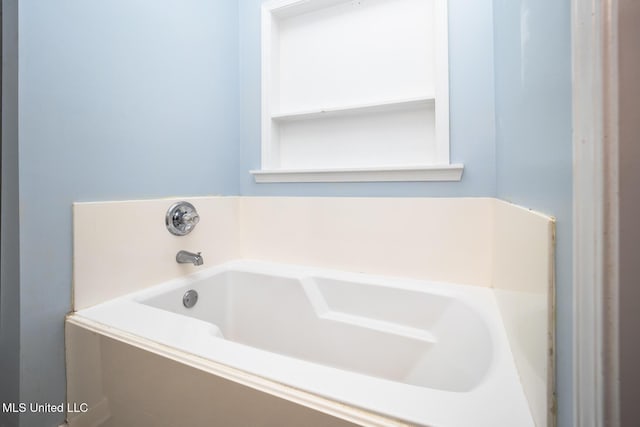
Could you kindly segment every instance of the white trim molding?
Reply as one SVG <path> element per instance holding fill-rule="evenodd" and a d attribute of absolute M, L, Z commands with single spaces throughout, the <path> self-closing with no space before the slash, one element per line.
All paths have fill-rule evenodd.
<path fill-rule="evenodd" d="M 395 167 L 327 169 L 267 170 L 254 170 L 250 171 L 257 183 L 312 182 L 399 182 L 436 181 L 460 181 L 462 177 L 464 166 L 461 164 L 433 165 L 410 167 Z"/>
<path fill-rule="evenodd" d="M 618 389 L 618 326 L 617 322 L 618 264 L 617 248 L 618 224 L 618 185 L 617 170 L 618 148 L 617 111 L 617 26 L 616 22 L 617 0 L 598 0 L 591 2 L 572 0 L 573 105 L 574 187 L 574 341 L 573 346 L 574 368 L 574 424 L 582 427 L 619 426 Z"/>

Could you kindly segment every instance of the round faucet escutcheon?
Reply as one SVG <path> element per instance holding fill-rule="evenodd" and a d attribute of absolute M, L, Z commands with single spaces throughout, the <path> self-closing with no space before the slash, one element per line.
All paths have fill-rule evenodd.
<path fill-rule="evenodd" d="M 190 233 L 200 221 L 200 218 L 195 208 L 191 203 L 184 201 L 180 201 L 170 206 L 165 217 L 165 223 L 168 230 L 172 235 L 183 236 Z"/>

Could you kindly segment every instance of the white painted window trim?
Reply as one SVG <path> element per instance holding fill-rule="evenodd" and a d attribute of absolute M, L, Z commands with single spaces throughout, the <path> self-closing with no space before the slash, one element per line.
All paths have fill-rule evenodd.
<path fill-rule="evenodd" d="M 314 4 L 307 0 L 272 0 L 262 4 L 261 10 L 262 38 L 261 42 L 262 78 L 261 121 L 261 169 L 250 171 L 257 183 L 296 182 L 361 182 L 384 181 L 461 181 L 464 164 L 450 164 L 449 89 L 448 20 L 448 0 L 434 0 L 436 44 L 435 91 L 434 97 L 429 96 L 407 100 L 389 100 L 378 105 L 355 106 L 351 108 L 337 108 L 333 111 L 301 111 L 275 115 L 271 108 L 276 91 L 272 91 L 272 75 L 277 72 L 277 65 L 271 60 L 275 45 L 277 26 L 276 16 L 285 16 L 294 8 L 298 9 L 306 7 L 312 11 L 319 4 L 326 7 L 346 0 L 314 0 Z M 273 125 L 272 120 L 280 121 L 295 120 L 299 118 L 344 113 L 340 110 L 354 109 L 359 111 L 400 108 L 404 105 L 423 102 L 433 103 L 435 99 L 436 164 L 412 165 L 393 167 L 283 170 L 279 168 L 277 160 L 279 156 L 277 144 L 272 143 L 277 137 L 277 127 Z"/>
<path fill-rule="evenodd" d="M 450 163 L 450 137 L 449 106 L 449 57 L 448 48 L 449 44 L 448 39 L 448 7 L 447 0 L 434 0 L 435 4 L 435 23 L 436 43 L 435 54 L 437 66 L 435 68 L 435 96 L 437 101 L 435 107 L 435 125 L 438 162 L 444 165 Z"/>
<path fill-rule="evenodd" d="M 460 181 L 463 171 L 463 164 L 453 164 L 440 166 L 415 166 L 384 168 L 379 167 L 375 168 L 314 169 L 284 170 L 254 170 L 250 171 L 257 183 L 299 182 L 398 182 L 437 181 Z"/>
<path fill-rule="evenodd" d="M 618 263 L 617 242 L 618 230 L 617 169 L 618 147 L 617 106 L 617 0 L 598 0 L 591 2 L 572 0 L 573 105 L 574 189 L 574 277 L 573 281 L 574 303 L 574 335 L 573 350 L 574 372 L 574 424 L 583 427 L 619 426 L 618 353 Z"/>

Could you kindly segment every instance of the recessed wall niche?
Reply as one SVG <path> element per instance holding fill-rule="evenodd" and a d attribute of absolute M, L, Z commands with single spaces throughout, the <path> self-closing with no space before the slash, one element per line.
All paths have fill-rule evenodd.
<path fill-rule="evenodd" d="M 446 0 L 272 0 L 262 5 L 262 170 L 252 171 L 257 182 L 381 181 L 460 180 L 463 166 L 449 164 L 449 132 L 447 10 Z"/>

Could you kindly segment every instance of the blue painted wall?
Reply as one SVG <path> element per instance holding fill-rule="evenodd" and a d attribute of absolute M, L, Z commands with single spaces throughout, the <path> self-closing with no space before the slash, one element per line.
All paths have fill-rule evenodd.
<path fill-rule="evenodd" d="M 238 194 L 237 0 L 114 0 L 100 3 L 75 0 L 46 1 L 26 0 L 20 2 L 19 37 L 20 226 L 21 298 L 20 398 L 24 402 L 64 402 L 65 396 L 63 317 L 70 310 L 72 237 L 71 202 L 86 200 L 147 198 L 181 195 Z M 65 418 L 60 414 L 23 414 L 21 426 L 56 426 Z"/>
<path fill-rule="evenodd" d="M 240 190 L 242 195 L 269 196 L 275 195 L 306 196 L 494 196 L 496 188 L 493 45 L 493 19 L 492 0 L 481 0 L 470 2 L 462 0 L 449 0 L 450 86 L 451 162 L 465 164 L 463 180 L 458 183 L 362 183 L 256 184 L 248 171 L 254 169 L 260 169 L 260 99 L 261 82 L 260 29 L 260 6 L 263 0 L 239 0 L 240 113 Z"/>
<path fill-rule="evenodd" d="M 508 201 L 553 215 L 557 218 L 557 247 L 556 268 L 557 306 L 558 426 L 572 426 L 572 177 L 571 80 L 571 24 L 569 0 L 495 0 L 495 32 L 496 112 L 497 196 Z"/>

